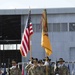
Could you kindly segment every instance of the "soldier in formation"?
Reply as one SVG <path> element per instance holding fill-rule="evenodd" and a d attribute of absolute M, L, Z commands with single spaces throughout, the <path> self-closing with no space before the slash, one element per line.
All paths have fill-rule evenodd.
<path fill-rule="evenodd" d="M 13 58 L 12 63 L 12 67 L 10 69 L 10 75 L 21 75 L 21 71 L 19 67 L 18 69 L 18 66 L 15 60 Z"/>
<path fill-rule="evenodd" d="M 55 71 L 55 75 L 70 75 L 70 73 L 68 67 L 64 64 L 65 60 L 64 62 L 63 58 L 59 58 L 59 61 L 56 63 L 58 63 L 57 67 Z"/>
<path fill-rule="evenodd" d="M 26 72 L 26 75 L 28 75 L 28 72 L 31 66 L 32 68 L 33 64 L 33 57 L 31 57 L 25 68 Z"/>
<path fill-rule="evenodd" d="M 27 71 L 28 72 L 27 75 L 54 75 L 54 69 L 52 65 L 51 67 L 51 59 L 50 59 L 47 57 L 45 57 L 44 62 L 41 60 L 37 61 L 39 60 L 36 58 L 33 59 L 33 63 L 31 64 L 27 64 L 27 66 L 25 68 Z M 29 67 L 28 68 L 28 66 L 29 66 Z"/>
<path fill-rule="evenodd" d="M 27 71 L 27 75 L 70 75 L 70 74 L 68 67 L 64 64 L 65 60 L 64 62 L 63 58 L 59 58 L 59 59 L 56 64 L 58 63 L 58 65 L 56 65 L 56 68 L 54 67 L 55 63 L 50 61 L 52 60 L 48 58 L 50 57 L 44 57 L 46 58 L 42 60 L 38 60 L 37 58 L 34 58 L 31 60 L 32 62 L 28 64 L 27 65 L 25 68 Z"/>

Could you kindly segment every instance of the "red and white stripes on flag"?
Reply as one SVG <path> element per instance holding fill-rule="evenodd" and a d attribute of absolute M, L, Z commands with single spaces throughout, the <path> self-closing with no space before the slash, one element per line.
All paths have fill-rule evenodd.
<path fill-rule="evenodd" d="M 25 56 L 26 57 L 28 52 L 30 51 L 30 38 L 33 33 L 33 30 L 31 20 L 31 11 L 29 11 L 28 17 L 24 31 L 24 33 L 22 39 L 20 49 L 22 56 Z"/>

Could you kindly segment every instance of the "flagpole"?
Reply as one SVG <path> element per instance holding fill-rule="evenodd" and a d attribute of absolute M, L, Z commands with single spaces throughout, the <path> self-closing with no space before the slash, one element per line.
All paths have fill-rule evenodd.
<path fill-rule="evenodd" d="M 30 37 L 30 60 L 32 56 L 32 43 L 31 38 L 32 40 L 32 34 Z M 29 7 L 29 12 L 31 9 L 29 5 Z"/>
<path fill-rule="evenodd" d="M 48 75 L 48 66 L 46 66 L 46 75 Z"/>
<path fill-rule="evenodd" d="M 30 60 L 32 56 L 32 41 L 30 40 Z M 32 37 L 30 37 L 31 40 Z"/>
<path fill-rule="evenodd" d="M 46 52 L 45 56 L 47 57 L 48 54 L 48 56 L 51 55 L 51 49 L 52 51 L 50 44 L 50 42 L 48 41 L 50 41 L 48 37 L 48 31 L 47 18 L 47 13 L 45 8 L 42 14 L 42 32 L 41 45 L 45 50 Z M 48 75 L 48 66 L 50 65 L 46 65 L 46 75 Z M 46 56 L 46 54 L 47 54 L 47 55 Z M 47 59 L 46 60 L 47 62 Z"/>
<path fill-rule="evenodd" d="M 46 65 L 46 75 L 48 75 L 48 66 L 50 65 Z M 46 56 L 47 57 L 47 54 L 45 52 Z M 47 62 L 47 58 L 46 59 Z"/>
<path fill-rule="evenodd" d="M 32 56 L 32 44 L 31 37 L 32 39 L 31 35 L 29 41 L 30 39 L 30 60 Z M 29 5 L 29 12 L 31 10 Z"/>

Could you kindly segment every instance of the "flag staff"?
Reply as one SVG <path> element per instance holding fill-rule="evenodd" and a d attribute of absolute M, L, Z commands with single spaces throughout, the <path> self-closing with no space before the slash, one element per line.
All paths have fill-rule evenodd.
<path fill-rule="evenodd" d="M 41 20 L 42 26 L 42 33 L 41 42 L 41 46 L 44 48 L 47 55 L 45 56 L 50 56 L 52 53 L 52 49 L 49 38 L 48 34 L 48 30 L 47 19 L 47 13 L 45 8 L 42 14 L 42 22 Z M 48 64 L 46 67 L 46 75 L 48 75 Z M 46 60 L 47 62 L 47 59 Z"/>
<path fill-rule="evenodd" d="M 32 56 L 32 41 L 30 40 L 30 60 Z M 33 38 L 32 37 L 31 35 L 30 39 Z"/>
<path fill-rule="evenodd" d="M 46 75 L 48 75 L 48 66 L 46 65 L 45 71 L 46 69 Z M 45 59 L 47 56 L 47 54 L 45 52 Z M 45 62 L 48 60 L 46 58 Z"/>
<path fill-rule="evenodd" d="M 31 42 L 32 37 L 31 35 L 29 41 L 30 39 L 30 60 L 32 56 L 32 40 Z M 29 7 L 29 11 L 31 11 L 30 6 Z"/>
<path fill-rule="evenodd" d="M 32 40 L 32 34 L 30 37 L 30 60 L 32 56 L 32 43 L 31 38 Z M 30 15 L 30 22 L 32 25 L 31 20 L 31 13 Z M 29 11 L 31 12 L 31 9 L 29 5 Z"/>

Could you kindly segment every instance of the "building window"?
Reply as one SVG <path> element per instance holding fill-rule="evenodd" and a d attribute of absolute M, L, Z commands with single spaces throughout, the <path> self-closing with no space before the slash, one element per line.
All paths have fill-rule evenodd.
<path fill-rule="evenodd" d="M 68 24 L 66 23 L 60 23 L 60 31 L 68 31 Z"/>
<path fill-rule="evenodd" d="M 69 31 L 75 31 L 75 23 L 69 23 Z"/>
<path fill-rule="evenodd" d="M 4 50 L 16 50 L 16 44 L 4 44 Z"/>
<path fill-rule="evenodd" d="M 41 32 L 42 28 L 41 30 L 42 26 L 40 24 L 36 24 L 36 32 Z"/>
<path fill-rule="evenodd" d="M 59 32 L 68 31 L 68 24 L 66 23 L 49 23 L 48 27 L 48 31 L 51 32 Z"/>
<path fill-rule="evenodd" d="M 66 23 L 48 23 L 48 32 L 63 32 L 68 31 L 68 24 Z M 42 32 L 42 26 L 39 24 L 33 24 L 33 28 L 34 32 Z"/>
<path fill-rule="evenodd" d="M 60 23 L 53 23 L 53 32 L 60 32 Z"/>
<path fill-rule="evenodd" d="M 20 50 L 20 45 L 22 44 L 0 44 L 0 50 Z"/>
<path fill-rule="evenodd" d="M 41 32 L 42 31 L 41 26 L 40 24 L 33 24 L 33 31 L 36 32 Z"/>
<path fill-rule="evenodd" d="M 53 31 L 53 23 L 49 23 L 48 26 L 48 31 L 51 32 Z"/>
<path fill-rule="evenodd" d="M 20 49 L 21 44 L 17 44 L 17 50 L 21 50 Z"/>
<path fill-rule="evenodd" d="M 33 31 L 36 32 L 36 25 L 35 24 L 31 25 L 33 26 Z"/>

